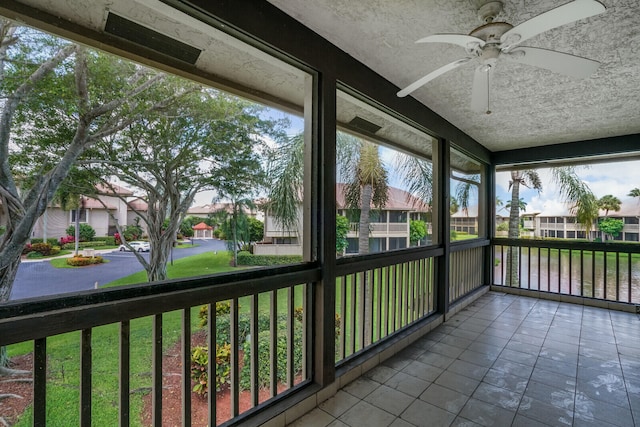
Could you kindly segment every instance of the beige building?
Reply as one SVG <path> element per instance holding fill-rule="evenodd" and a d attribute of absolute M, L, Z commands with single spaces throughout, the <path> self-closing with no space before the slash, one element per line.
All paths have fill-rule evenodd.
<path fill-rule="evenodd" d="M 379 252 L 410 247 L 409 233 L 411 219 L 426 219 L 429 215 L 431 208 L 407 192 L 398 188 L 390 187 L 388 191 L 388 201 L 382 210 L 371 210 L 370 235 L 369 233 L 370 252 Z M 302 208 L 298 208 L 298 227 L 294 230 L 287 230 L 266 211 L 265 216 L 265 224 L 264 241 L 254 246 L 254 253 L 265 255 L 302 255 L 302 238 L 301 225 L 303 220 L 302 215 Z M 358 253 L 358 218 L 353 218 L 348 209 L 344 194 L 345 184 L 336 183 L 337 214 L 345 216 L 351 220 L 350 229 L 347 235 L 348 246 L 345 253 Z M 432 231 L 430 221 L 428 221 L 428 236 L 420 243 L 425 244 L 429 242 Z"/>
<path fill-rule="evenodd" d="M 121 186 L 113 185 L 109 187 L 101 186 L 97 187 L 99 195 L 95 197 L 81 196 L 81 207 L 79 211 L 79 222 L 91 225 L 96 232 L 96 236 L 104 236 L 113 235 L 116 231 L 115 222 L 122 226 L 133 224 L 136 217 L 146 214 L 147 206 L 146 201 L 134 196 L 133 192 Z M 48 207 L 45 212 L 36 222 L 32 231 L 32 238 L 59 238 L 67 235 L 66 229 L 70 226 L 75 224 L 77 210 L 66 210 L 58 205 L 53 204 Z M 144 221 L 140 221 L 140 226 L 145 229 Z"/>

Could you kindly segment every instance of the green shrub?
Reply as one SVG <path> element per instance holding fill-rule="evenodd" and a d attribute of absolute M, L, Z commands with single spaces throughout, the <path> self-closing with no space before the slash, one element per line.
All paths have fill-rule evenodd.
<path fill-rule="evenodd" d="M 96 233 L 92 226 L 88 224 L 84 223 L 79 223 L 79 242 L 90 242 L 94 238 Z M 75 236 L 75 225 L 70 225 L 66 230 L 67 235 L 71 236 Z"/>
<path fill-rule="evenodd" d="M 271 336 L 270 330 L 259 333 L 258 344 L 258 378 L 257 387 L 267 387 L 270 383 L 272 365 L 270 352 Z M 287 342 L 285 330 L 286 324 L 279 323 L 278 328 L 276 344 L 277 348 L 276 367 L 276 373 L 275 377 L 278 382 L 285 382 L 287 379 L 287 360 L 288 356 L 287 347 Z M 251 385 L 251 342 L 245 342 L 244 347 L 243 366 L 240 373 L 240 389 L 250 389 Z M 301 328 L 295 328 L 293 342 L 293 370 L 295 376 L 300 373 L 302 365 L 302 333 Z"/>
<path fill-rule="evenodd" d="M 231 308 L 230 301 L 222 301 L 216 302 L 216 316 L 226 315 L 230 314 Z M 208 305 L 204 305 L 200 307 L 198 316 L 201 320 L 200 321 L 200 327 L 205 327 L 208 322 Z M 238 305 L 238 309 L 241 307 Z"/>
<path fill-rule="evenodd" d="M 47 243 L 32 243 L 31 246 L 31 251 L 35 252 L 39 252 L 41 255 L 46 256 L 50 255 L 51 250 L 53 246 Z"/>
<path fill-rule="evenodd" d="M 31 251 L 33 252 L 29 252 L 26 256 L 27 259 L 34 259 L 43 258 L 43 254 L 42 253 L 35 251 Z"/>
<path fill-rule="evenodd" d="M 209 392 L 208 382 L 208 372 L 207 365 L 209 360 L 208 347 L 204 346 L 197 346 L 193 348 L 191 356 L 191 378 L 196 381 L 193 391 L 201 395 L 205 395 Z M 220 391 L 222 387 L 230 382 L 230 366 L 231 348 L 229 344 L 220 345 L 216 344 L 216 391 Z"/>
<path fill-rule="evenodd" d="M 96 237 L 92 242 L 98 241 L 99 243 L 100 241 L 104 242 L 104 245 L 109 246 L 115 246 L 116 244 L 115 237 L 113 236 L 102 236 L 100 237 Z"/>
<path fill-rule="evenodd" d="M 246 251 L 240 251 L 238 254 L 238 265 L 257 266 L 268 266 L 290 264 L 302 262 L 302 255 L 254 255 Z"/>
<path fill-rule="evenodd" d="M 59 243 L 58 239 L 54 238 L 47 238 L 46 244 L 47 243 L 53 247 L 53 246 L 57 246 Z M 32 238 L 31 241 L 32 244 L 41 243 L 43 243 L 43 239 L 41 238 Z"/>
<path fill-rule="evenodd" d="M 106 246 L 106 242 L 104 241 L 93 241 L 89 242 L 78 242 L 78 246 L 80 249 L 85 248 L 90 248 L 100 246 Z M 67 243 L 62 246 L 63 249 L 72 250 L 76 249 L 75 248 L 75 242 L 71 242 L 73 243 Z"/>
<path fill-rule="evenodd" d="M 99 256 L 91 257 L 78 256 L 74 256 L 67 259 L 67 264 L 71 266 L 86 266 L 94 264 L 99 264 L 104 262 L 103 258 Z"/>
<path fill-rule="evenodd" d="M 218 355 L 216 362 L 216 389 L 229 382 L 228 358 L 231 350 L 230 344 L 231 318 L 229 311 L 229 305 L 227 301 L 218 303 L 216 310 L 220 313 L 216 317 L 216 347 Z M 270 381 L 270 332 L 271 318 L 268 313 L 258 313 L 258 326 L 259 336 L 258 340 L 259 387 L 267 386 Z M 238 318 L 238 335 L 237 339 L 244 352 L 243 367 L 240 373 L 240 387 L 246 389 L 250 388 L 251 379 L 250 374 L 250 360 L 251 350 L 250 343 L 247 339 L 250 333 L 251 317 L 248 313 L 239 313 Z M 277 339 L 277 381 L 286 381 L 287 369 L 287 314 L 278 314 L 276 321 Z M 192 353 L 192 378 L 198 382 L 194 387 L 193 391 L 200 394 L 206 394 L 208 385 L 206 368 L 208 357 L 206 346 Z M 296 308 L 294 312 L 294 320 L 298 323 L 294 329 L 294 373 L 299 374 L 302 364 L 302 328 L 300 323 L 303 317 L 303 308 Z M 203 325 L 207 325 L 207 305 L 201 307 L 199 316 Z M 339 335 L 340 320 L 338 315 L 336 319 L 336 330 Z"/>

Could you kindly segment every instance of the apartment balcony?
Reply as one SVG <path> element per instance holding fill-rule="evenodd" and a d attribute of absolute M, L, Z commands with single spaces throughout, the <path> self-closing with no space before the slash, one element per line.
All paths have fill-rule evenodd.
<path fill-rule="evenodd" d="M 202 84 L 273 108 L 267 115 L 290 112 L 303 139 L 300 221 L 302 263 L 0 303 L 0 345 L 25 352 L 34 396 L 19 425 L 50 426 L 132 425 L 287 426 L 433 426 L 640 425 L 640 246 L 605 243 L 495 239 L 496 170 L 638 157 L 638 78 L 628 64 L 638 63 L 638 50 L 624 45 L 612 56 L 612 40 L 633 40 L 638 14 L 629 2 L 606 1 L 613 26 L 595 16 L 545 35 L 561 50 L 579 34 L 607 33 L 607 37 L 589 37 L 589 57 L 604 65 L 589 79 L 539 77 L 537 67 L 519 67 L 520 73 L 502 73 L 494 90 L 499 96 L 480 113 L 469 108 L 473 74 L 462 77 L 463 67 L 405 98 L 397 96 L 399 88 L 423 74 L 463 65 L 424 49 L 425 61 L 411 51 L 414 38 L 428 36 L 428 30 L 451 22 L 448 32 L 466 34 L 480 23 L 467 2 L 378 2 L 374 14 L 368 2 L 244 2 L 161 0 L 90 0 L 78 8 L 78 1 L 3 0 L 0 11 L 4 17 Z M 338 135 L 340 131 L 413 157 L 424 167 L 418 176 L 428 178 L 429 245 L 348 257 L 336 258 Z M 451 200 L 458 184 L 467 184 L 477 198 L 478 214 L 461 221 L 473 238 L 452 243 Z M 514 25 L 557 5 L 549 1 L 505 7 L 505 14 Z M 409 223 L 374 224 L 372 233 L 408 235 Z M 213 354 L 202 359 L 193 378 L 191 351 L 206 344 Z M 267 226 L 267 237 L 290 238 L 292 234 Z M 0 378 L 0 411 L 7 401 L 4 378 Z M 304 19 L 322 17 L 326 26 L 305 26 Z M 205 384 L 211 388 L 204 396 L 193 394 L 193 388 Z M 78 101 L 78 112 L 103 96 Z M 84 83 L 76 72 L 77 90 L 82 96 Z M 35 100 L 19 91 L 12 100 Z M 489 10 L 501 2 L 479 2 Z M 5 53 L 11 49 L 12 37 L 9 31 Z M 302 12 L 285 8 L 298 3 Z M 181 55 L 186 46 L 194 58 Z M 97 121 L 87 128 L 100 132 Z M 333 45 L 330 39 L 354 44 Z"/>
<path fill-rule="evenodd" d="M 448 257 L 441 248 L 413 248 L 405 251 L 337 261 L 331 287 L 314 263 L 169 282 L 164 284 L 85 292 L 53 299 L 38 299 L 6 304 L 0 310 L 0 346 L 30 341 L 33 348 L 33 425 L 55 425 L 56 415 L 48 413 L 47 406 L 58 394 L 60 367 L 49 362 L 59 350 L 46 344 L 58 335 L 66 332 L 72 349 L 66 360 L 77 359 L 78 372 L 65 371 L 76 397 L 66 405 L 77 408 L 78 425 L 92 424 L 92 406 L 115 405 L 110 424 L 135 425 L 135 390 L 148 389 L 151 419 L 147 425 L 165 425 L 166 419 L 179 419 L 183 425 L 194 425 L 193 402 L 201 398 L 192 394 L 190 355 L 194 345 L 189 338 L 199 329 L 193 325 L 202 304 L 207 304 L 209 319 L 205 334 L 211 348 L 219 333 L 230 335 L 228 406 L 222 407 L 214 392 L 206 400 L 208 425 L 350 425 L 502 425 L 637 425 L 640 415 L 640 322 L 637 317 L 638 285 L 633 278 L 610 283 L 598 276 L 595 287 L 583 286 L 533 286 L 526 270 L 519 270 L 519 287 L 500 285 L 500 275 L 495 273 L 494 286 L 485 282 L 485 254 L 491 259 L 508 247 L 536 247 L 535 242 L 477 240 L 451 246 Z M 120 367 L 114 387 L 115 401 L 92 393 L 92 384 L 113 379 L 114 372 L 104 372 L 99 365 L 105 355 L 95 353 L 105 339 L 113 343 L 109 352 Z M 141 374 L 132 355 L 133 346 L 146 346 L 151 363 Z M 562 264 L 540 262 L 540 277 L 562 275 Z M 164 372 L 168 346 L 181 363 L 179 372 Z M 266 302 L 270 312 L 267 330 L 261 329 L 258 305 Z M 162 405 L 167 392 L 182 395 L 179 407 Z M 215 314 L 216 301 L 229 301 L 230 312 L 226 317 Z M 628 244 L 615 253 L 613 258 L 634 260 Z M 621 261 L 606 268 L 622 277 L 629 267 Z M 148 323 L 151 337 L 139 337 L 141 323 Z M 178 377 L 179 389 L 168 390 L 168 378 Z M 562 251 L 587 251 L 568 241 Z M 272 349 L 286 348 L 283 364 Z M 212 378 L 221 361 L 206 365 Z M 531 265 L 526 256 L 519 265 Z M 444 259 L 448 258 L 448 269 L 442 270 Z"/>

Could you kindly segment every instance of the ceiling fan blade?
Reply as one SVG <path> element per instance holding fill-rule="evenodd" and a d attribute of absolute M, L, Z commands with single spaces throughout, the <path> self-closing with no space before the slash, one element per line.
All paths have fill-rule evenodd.
<path fill-rule="evenodd" d="M 490 83 L 493 71 L 493 68 L 482 65 L 477 67 L 474 74 L 472 90 L 471 105 L 471 109 L 476 112 L 482 112 L 487 114 L 491 114 L 489 103 L 489 99 Z"/>
<path fill-rule="evenodd" d="M 398 92 L 397 95 L 399 97 L 404 97 L 422 86 L 430 81 L 447 72 L 454 69 L 463 64 L 469 62 L 472 58 L 462 58 L 437 69 L 426 75 Z"/>
<path fill-rule="evenodd" d="M 546 69 L 557 73 L 580 78 L 586 78 L 592 75 L 601 64 L 597 61 L 551 50 L 529 47 L 517 47 L 506 56 L 518 62 Z"/>
<path fill-rule="evenodd" d="M 501 36 L 502 49 L 507 50 L 520 43 L 536 35 L 557 27 L 582 19 L 605 12 L 606 8 L 599 2 L 595 0 L 575 0 L 530 19 L 512 28 Z"/>
<path fill-rule="evenodd" d="M 466 49 L 472 49 L 479 46 L 480 47 L 484 46 L 485 42 L 481 39 L 476 37 L 471 36 L 462 34 L 435 34 L 423 38 L 416 41 L 415 43 L 446 43 L 458 45 Z"/>

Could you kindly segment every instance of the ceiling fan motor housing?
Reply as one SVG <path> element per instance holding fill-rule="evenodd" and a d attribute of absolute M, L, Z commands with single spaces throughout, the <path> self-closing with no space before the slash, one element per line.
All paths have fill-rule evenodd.
<path fill-rule="evenodd" d="M 503 9 L 503 5 L 501 1 L 488 0 L 471 0 L 478 12 L 478 16 L 483 23 L 488 23 L 493 22 L 496 17 Z"/>

